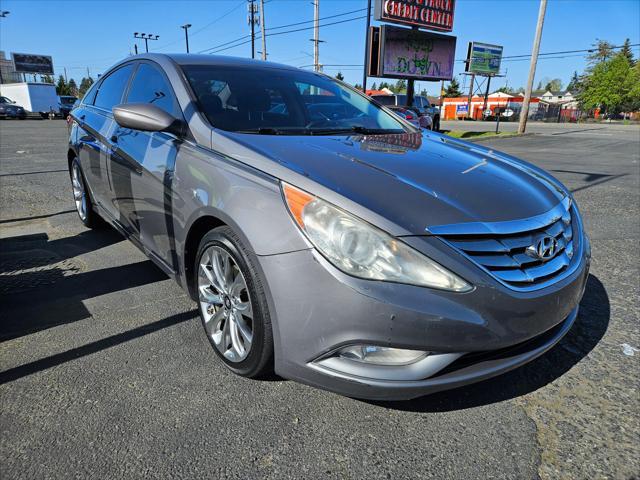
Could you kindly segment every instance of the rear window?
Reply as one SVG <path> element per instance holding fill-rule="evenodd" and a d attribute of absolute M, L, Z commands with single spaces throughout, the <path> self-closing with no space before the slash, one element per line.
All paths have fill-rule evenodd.
<path fill-rule="evenodd" d="M 114 106 L 122 103 L 123 94 L 128 82 L 133 66 L 131 63 L 116 70 L 108 75 L 100 84 L 98 88 L 94 104 L 95 106 L 109 110 Z"/>

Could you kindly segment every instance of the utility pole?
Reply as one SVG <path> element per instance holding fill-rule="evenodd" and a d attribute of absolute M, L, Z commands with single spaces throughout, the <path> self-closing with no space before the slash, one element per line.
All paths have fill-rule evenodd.
<path fill-rule="evenodd" d="M 319 42 L 320 44 L 319 35 L 319 0 L 313 0 L 314 10 L 314 69 L 316 72 L 320 71 L 319 52 Z"/>
<path fill-rule="evenodd" d="M 138 48 L 137 43 L 134 43 L 134 50 L 136 55 L 138 55 Z"/>
<path fill-rule="evenodd" d="M 471 118 L 472 103 L 472 99 L 473 95 L 475 78 L 475 74 L 472 73 L 471 76 L 470 83 L 470 87 L 468 97 L 468 109 L 466 118 L 469 119 Z"/>
<path fill-rule="evenodd" d="M 266 61 L 267 59 L 266 43 L 265 30 L 265 23 L 264 4 L 264 0 L 260 0 L 260 17 L 261 23 L 262 45 L 262 60 Z"/>
<path fill-rule="evenodd" d="M 65 66 L 63 69 L 64 73 L 65 83 L 68 83 L 67 75 L 67 71 Z M 25 78 L 26 80 L 26 77 Z"/>
<path fill-rule="evenodd" d="M 193 25 L 189 24 L 186 24 L 179 27 L 184 29 L 185 33 L 186 48 L 186 52 L 189 53 L 189 46 L 188 33 L 188 29 Z"/>
<path fill-rule="evenodd" d="M 248 15 L 248 22 L 251 28 L 251 45 L 252 59 L 256 58 L 255 57 L 255 25 L 259 24 L 260 20 L 259 16 L 254 15 L 256 14 L 257 7 L 255 4 L 255 0 L 249 0 L 248 7 L 249 12 Z"/>
<path fill-rule="evenodd" d="M 533 86 L 540 44 L 546 9 L 547 0 L 541 0 L 540 3 L 538 18 L 535 35 L 530 66 L 529 75 L 519 121 L 518 133 L 522 134 L 525 132 L 529 109 L 529 104 L 531 97 L 531 93 Z"/>
<path fill-rule="evenodd" d="M 372 1 L 368 0 L 367 5 L 367 10 L 366 31 L 365 36 L 366 40 L 364 66 L 363 80 L 362 84 L 363 88 L 363 93 L 366 94 L 367 80 L 368 67 L 370 52 L 369 53 L 370 35 L 370 24 Z"/>

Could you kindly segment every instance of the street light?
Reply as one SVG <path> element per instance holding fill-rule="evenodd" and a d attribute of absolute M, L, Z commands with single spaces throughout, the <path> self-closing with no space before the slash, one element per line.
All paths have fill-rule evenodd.
<path fill-rule="evenodd" d="M 188 29 L 193 25 L 189 24 L 184 24 L 186 25 L 183 25 L 179 28 L 183 28 L 185 31 L 186 48 L 186 52 L 189 53 L 189 46 L 188 33 Z"/>
<path fill-rule="evenodd" d="M 159 36 L 159 35 L 150 34 L 134 32 L 134 38 L 138 38 L 146 40 L 145 41 L 145 47 L 147 54 L 148 52 L 148 40 L 158 40 Z"/>
<path fill-rule="evenodd" d="M 0 17 L 4 17 L 3 18 L 10 14 L 10 12 L 8 11 L 1 11 L 0 13 Z"/>

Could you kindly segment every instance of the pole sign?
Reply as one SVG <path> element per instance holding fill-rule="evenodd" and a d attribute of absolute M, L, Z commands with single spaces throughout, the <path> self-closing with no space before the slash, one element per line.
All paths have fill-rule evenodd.
<path fill-rule="evenodd" d="M 468 104 L 458 104 L 456 107 L 456 115 L 466 115 L 468 112 Z"/>
<path fill-rule="evenodd" d="M 378 63 L 378 71 L 376 76 L 383 77 L 412 79 L 425 81 L 444 80 L 452 80 L 453 74 L 456 41 L 456 37 L 386 25 L 381 25 L 380 30 L 380 57 Z"/>
<path fill-rule="evenodd" d="M 453 27 L 455 0 L 375 0 L 374 18 L 378 21 L 408 25 L 422 28 L 447 32 L 451 32 Z"/>
<path fill-rule="evenodd" d="M 471 73 L 488 76 L 497 75 L 500 70 L 501 60 L 504 47 L 477 42 L 469 42 L 468 52 L 465 71 Z"/>
<path fill-rule="evenodd" d="M 19 73 L 38 74 L 44 74 L 53 75 L 53 65 L 52 56 L 15 53 L 11 53 L 13 63 L 15 72 Z"/>

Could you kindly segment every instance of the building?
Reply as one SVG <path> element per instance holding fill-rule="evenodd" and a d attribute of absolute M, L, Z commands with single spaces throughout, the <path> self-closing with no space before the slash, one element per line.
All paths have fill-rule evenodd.
<path fill-rule="evenodd" d="M 567 104 L 577 101 L 571 92 L 567 90 L 565 91 L 559 91 L 542 90 L 538 91 L 532 91 L 531 96 L 538 98 L 543 101 L 549 104 Z"/>
<path fill-rule="evenodd" d="M 478 120 L 492 115 L 496 107 L 500 107 L 503 111 L 508 110 L 512 112 L 510 117 L 517 117 L 522 108 L 524 97 L 521 95 L 512 95 L 501 92 L 497 92 L 489 95 L 487 99 L 487 111 L 492 113 L 483 113 L 485 98 L 484 96 L 473 96 L 469 112 L 468 97 L 444 98 L 441 113 L 443 120 L 454 120 L 467 117 L 469 113 L 471 118 Z M 537 98 L 532 97 L 529 104 L 529 117 L 535 116 L 538 110 L 541 100 Z"/>

